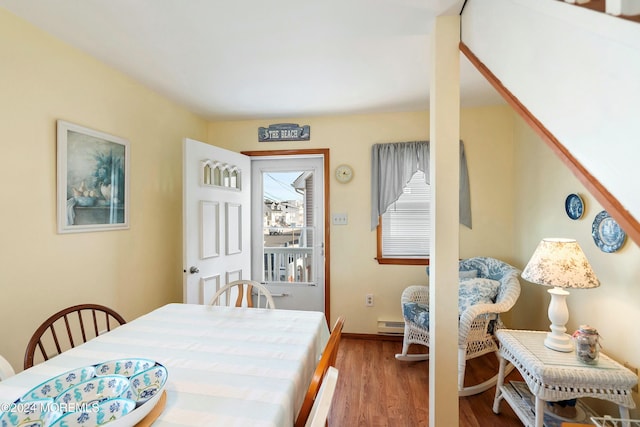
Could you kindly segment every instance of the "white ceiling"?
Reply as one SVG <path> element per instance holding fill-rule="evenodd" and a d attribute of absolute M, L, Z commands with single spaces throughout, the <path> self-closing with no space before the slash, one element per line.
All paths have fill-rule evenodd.
<path fill-rule="evenodd" d="M 426 110 L 429 105 L 429 36 L 435 15 L 459 14 L 463 0 L 48 0 L 0 0 L 1 6 L 45 31 L 110 65 L 197 113 L 214 120 L 258 119 Z M 503 103 L 503 100 L 461 54 L 461 94 L 463 107 Z"/>

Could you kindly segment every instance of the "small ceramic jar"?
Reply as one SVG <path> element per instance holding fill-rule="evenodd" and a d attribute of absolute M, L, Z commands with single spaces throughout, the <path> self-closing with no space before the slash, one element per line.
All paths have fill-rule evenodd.
<path fill-rule="evenodd" d="M 578 360 L 586 364 L 590 364 L 591 365 L 596 364 L 599 356 L 599 347 L 600 347 L 598 331 L 593 327 L 586 325 L 580 325 L 579 329 L 573 334 L 575 345 L 576 356 Z"/>

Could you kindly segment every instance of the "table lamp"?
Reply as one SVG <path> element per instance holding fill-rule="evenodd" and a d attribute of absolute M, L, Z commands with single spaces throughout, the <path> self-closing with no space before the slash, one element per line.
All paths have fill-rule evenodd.
<path fill-rule="evenodd" d="M 551 294 L 551 300 L 548 310 L 551 331 L 547 335 L 544 341 L 544 345 L 551 349 L 562 352 L 570 352 L 573 348 L 570 337 L 566 333 L 566 324 L 569 318 L 566 298 L 570 293 L 563 288 L 591 288 L 598 287 L 600 283 L 580 247 L 574 239 L 552 238 L 545 238 L 538 245 L 522 274 L 522 278 L 530 282 L 547 286 L 554 286 L 547 291 Z"/>

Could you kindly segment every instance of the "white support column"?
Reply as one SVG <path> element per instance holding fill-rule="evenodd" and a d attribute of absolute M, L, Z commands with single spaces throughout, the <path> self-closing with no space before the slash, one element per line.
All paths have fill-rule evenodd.
<path fill-rule="evenodd" d="M 430 347 L 429 378 L 429 425 L 433 427 L 440 426 L 455 427 L 459 426 L 459 410 L 457 385 L 458 359 L 457 345 L 458 329 L 458 275 L 457 271 L 459 252 L 459 127 L 460 106 L 459 61 L 460 19 L 458 15 L 437 17 L 432 34 L 432 60 L 430 88 L 430 181 L 432 188 L 432 236 L 430 252 Z"/>

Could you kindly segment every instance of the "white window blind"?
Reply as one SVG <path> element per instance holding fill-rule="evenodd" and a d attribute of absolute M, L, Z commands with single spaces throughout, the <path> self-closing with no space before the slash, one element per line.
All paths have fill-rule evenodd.
<path fill-rule="evenodd" d="M 389 258 L 425 258 L 429 257 L 430 237 L 430 204 L 431 200 L 430 185 L 426 184 L 424 172 L 418 170 L 405 187 L 402 194 L 396 202 L 392 204 L 382 216 L 382 256 Z"/>

